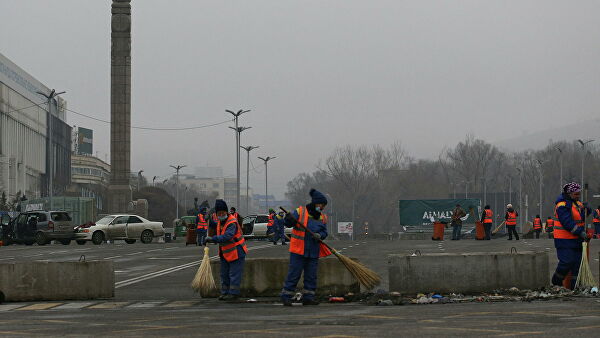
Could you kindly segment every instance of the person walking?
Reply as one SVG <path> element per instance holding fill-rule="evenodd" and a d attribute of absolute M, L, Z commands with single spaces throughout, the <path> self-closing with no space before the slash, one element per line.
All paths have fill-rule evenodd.
<path fill-rule="evenodd" d="M 481 223 L 482 223 L 484 227 L 485 235 L 484 239 L 486 240 L 490 240 L 491 238 L 491 231 L 493 220 L 493 213 L 490 206 L 486 205 L 482 213 L 481 218 Z"/>
<path fill-rule="evenodd" d="M 600 206 L 598 206 L 598 208 L 594 210 L 593 215 L 594 235 L 596 239 L 600 239 Z"/>
<path fill-rule="evenodd" d="M 508 204 L 507 209 L 505 215 L 505 222 L 506 228 L 508 232 L 509 237 L 508 240 L 512 240 L 513 234 L 517 241 L 519 240 L 519 236 L 516 230 L 517 221 L 518 213 L 513 208 L 512 204 Z"/>
<path fill-rule="evenodd" d="M 267 237 L 271 237 L 272 242 L 273 241 L 274 235 L 275 212 L 272 208 L 270 209 L 269 210 L 267 226 L 267 230 L 266 233 Z"/>
<path fill-rule="evenodd" d="M 570 272 L 571 276 L 571 281 L 568 287 L 573 289 L 577 279 L 582 256 L 582 245 L 583 241 L 589 241 L 590 238 L 586 232 L 584 218 L 589 211 L 580 200 L 581 192 L 581 185 L 574 182 L 566 184 L 563 188 L 563 192 L 557 199 L 555 203 L 555 218 L 557 219 L 554 223 L 554 242 L 559 262 L 552 278 L 552 285 L 562 286 L 565 279 Z"/>
<path fill-rule="evenodd" d="M 196 218 L 196 222 L 197 228 L 196 227 L 197 239 L 197 245 L 200 246 L 206 245 L 205 241 L 207 236 L 209 221 L 207 217 L 207 210 L 206 208 L 202 208 Z"/>
<path fill-rule="evenodd" d="M 542 222 L 540 216 L 541 215 L 536 215 L 536 216 L 533 221 L 533 229 L 535 236 L 536 239 L 539 239 L 541 231 L 542 231 Z"/>
<path fill-rule="evenodd" d="M 216 226 L 216 236 L 210 236 L 206 238 L 207 242 L 219 243 L 220 270 L 221 284 L 221 295 L 218 300 L 233 301 L 239 299 L 243 270 L 246 256 L 248 251 L 242 231 L 241 227 L 236 218 L 228 213 L 226 201 L 218 199 L 215 204 L 215 211 L 218 220 Z"/>
<path fill-rule="evenodd" d="M 461 234 L 462 223 L 462 219 L 465 215 L 466 217 L 466 212 L 461 208 L 460 204 L 457 204 L 455 208 L 451 217 L 451 224 L 453 228 L 453 231 L 452 240 L 460 240 Z"/>
<path fill-rule="evenodd" d="M 274 222 L 274 226 L 273 224 L 275 234 L 274 237 L 273 243 L 275 246 L 280 239 L 282 245 L 286 245 L 285 228 L 285 223 L 284 216 L 285 216 L 283 212 L 279 212 L 275 217 Z"/>
<path fill-rule="evenodd" d="M 230 210 L 230 214 L 234 216 L 238 221 L 238 224 L 242 225 L 242 219 L 241 215 L 237 212 L 235 207 L 231 207 Z"/>
<path fill-rule="evenodd" d="M 311 202 L 305 206 L 301 206 L 291 213 L 286 214 L 284 219 L 286 227 L 292 227 L 292 232 L 290 246 L 290 260 L 288 272 L 281 294 L 281 300 L 284 306 L 292 306 L 292 299 L 296 292 L 296 286 L 302 274 L 304 275 L 304 289 L 302 292 L 302 305 L 318 305 L 319 303 L 315 298 L 315 294 L 317 286 L 317 281 L 318 261 L 320 257 L 324 257 L 332 253 L 320 242 L 327 237 L 327 226 L 322 213 L 327 204 L 327 199 L 322 193 L 312 188 L 309 193 L 311 198 Z"/>
<path fill-rule="evenodd" d="M 553 234 L 554 226 L 555 221 L 553 220 L 551 216 L 549 216 L 546 222 L 546 226 L 545 230 L 548 234 L 548 238 L 551 239 L 553 238 Z"/>

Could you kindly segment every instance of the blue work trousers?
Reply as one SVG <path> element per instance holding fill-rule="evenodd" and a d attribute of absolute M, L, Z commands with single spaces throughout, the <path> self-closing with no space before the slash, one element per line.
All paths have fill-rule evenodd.
<path fill-rule="evenodd" d="M 302 292 L 304 300 L 310 300 L 314 299 L 317 285 L 318 258 L 309 258 L 294 253 L 290 253 L 290 260 L 288 272 L 282 292 L 282 297 L 290 299 L 295 295 L 296 287 L 303 272 L 304 272 L 304 288 Z"/>
<path fill-rule="evenodd" d="M 594 222 L 595 236 L 596 238 L 600 238 L 600 222 Z"/>
<path fill-rule="evenodd" d="M 582 247 L 577 248 L 557 248 L 557 257 L 559 261 L 555 272 L 555 276 L 562 280 L 566 277 L 569 272 L 571 272 L 571 288 L 574 288 L 577 278 L 582 257 Z"/>
<path fill-rule="evenodd" d="M 460 240 L 461 236 L 461 234 L 462 224 L 453 224 L 453 229 L 452 240 Z"/>
<path fill-rule="evenodd" d="M 283 226 L 281 227 L 277 227 L 275 230 L 275 234 L 273 238 L 273 242 L 276 243 L 281 239 L 282 243 L 286 243 L 286 239 Z"/>
<path fill-rule="evenodd" d="M 229 294 L 236 295 L 240 295 L 240 288 L 242 277 L 245 260 L 245 256 L 243 256 L 232 262 L 228 262 L 222 257 L 220 257 L 220 266 L 221 288 L 221 294 L 224 295 Z"/>
<path fill-rule="evenodd" d="M 206 240 L 205 242 L 207 235 L 207 231 L 205 230 L 197 230 L 197 245 L 199 246 L 206 245 Z"/>

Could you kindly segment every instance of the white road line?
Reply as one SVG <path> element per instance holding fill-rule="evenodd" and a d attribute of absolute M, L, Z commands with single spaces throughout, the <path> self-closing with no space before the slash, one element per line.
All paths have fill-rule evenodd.
<path fill-rule="evenodd" d="M 140 254 L 144 252 L 136 252 L 127 254 L 125 255 L 130 256 Z"/>
<path fill-rule="evenodd" d="M 0 305 L 0 312 L 2 312 L 12 310 L 17 308 L 24 307 L 29 305 L 31 304 L 25 304 L 21 303 L 19 304 L 10 304 Z"/>
<path fill-rule="evenodd" d="M 146 302 L 142 302 L 136 303 L 126 306 L 126 308 L 149 308 L 157 306 L 162 304 L 166 302 L 164 301 L 144 301 Z"/>
<path fill-rule="evenodd" d="M 83 249 L 76 249 L 73 251 L 77 251 L 79 252 L 84 251 L 88 251 L 93 249 L 91 248 L 85 248 Z"/>
<path fill-rule="evenodd" d="M 157 271 L 140 276 L 126 280 L 115 283 L 115 288 L 119 288 L 138 283 L 146 280 L 151 279 L 175 272 L 195 266 L 200 265 L 201 261 L 192 262 L 177 266 L 162 270 Z M 266 245 L 248 248 L 249 251 L 260 249 L 262 248 L 273 247 L 271 243 L 271 245 Z M 219 259 L 219 256 L 212 256 L 209 260 L 215 260 Z"/>
<path fill-rule="evenodd" d="M 147 259 L 151 260 L 178 260 L 182 258 L 179 257 L 151 257 Z"/>
<path fill-rule="evenodd" d="M 163 250 L 163 248 L 159 249 L 155 249 L 145 251 L 147 252 L 151 252 Z"/>
<path fill-rule="evenodd" d="M 14 259 L 14 257 L 9 257 L 5 258 L 1 258 L 0 260 L 7 260 Z"/>
<path fill-rule="evenodd" d="M 51 309 L 54 310 L 72 310 L 81 309 L 88 306 L 95 304 L 97 303 L 95 302 L 75 302 L 71 303 L 67 303 Z"/>
<path fill-rule="evenodd" d="M 119 255 L 117 256 L 107 257 L 103 259 L 111 259 L 123 257 Z"/>

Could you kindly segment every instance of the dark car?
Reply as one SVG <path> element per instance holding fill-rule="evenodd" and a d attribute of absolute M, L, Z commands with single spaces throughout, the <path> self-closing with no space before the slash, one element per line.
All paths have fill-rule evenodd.
<path fill-rule="evenodd" d="M 48 211 L 38 210 L 19 213 L 10 223 L 8 227 L 8 233 L 9 243 L 13 242 L 20 244 L 32 245 L 34 243 L 41 245 L 49 244 L 51 240 L 56 240 L 65 245 L 69 245 L 71 241 L 76 238 L 76 234 L 72 222 L 70 215 L 65 211 Z"/>

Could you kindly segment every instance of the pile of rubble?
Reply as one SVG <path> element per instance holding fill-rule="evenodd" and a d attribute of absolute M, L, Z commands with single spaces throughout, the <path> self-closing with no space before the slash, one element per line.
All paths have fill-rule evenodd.
<path fill-rule="evenodd" d="M 572 290 L 557 286 L 550 286 L 535 290 L 521 290 L 515 287 L 508 289 L 501 289 L 479 295 L 447 294 L 434 293 L 411 295 L 403 295 L 397 292 L 386 292 L 382 290 L 378 290 L 374 293 L 362 294 L 348 294 L 343 297 L 332 297 L 328 300 L 332 302 L 357 302 L 369 305 L 387 306 L 394 305 L 423 304 L 441 304 L 454 303 L 477 302 L 518 302 L 523 301 L 530 302 L 536 300 L 547 300 L 558 299 L 569 300 L 580 297 L 600 297 L 597 287 L 591 288 Z"/>

